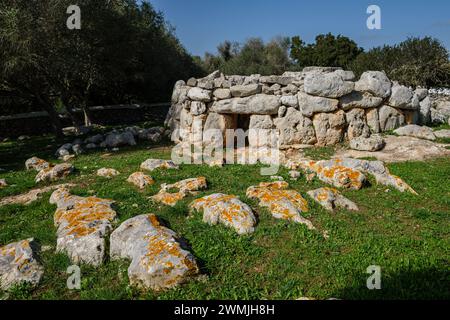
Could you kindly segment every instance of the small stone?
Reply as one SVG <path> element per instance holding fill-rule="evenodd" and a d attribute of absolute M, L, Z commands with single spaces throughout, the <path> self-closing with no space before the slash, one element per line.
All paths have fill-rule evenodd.
<path fill-rule="evenodd" d="M 207 183 L 205 177 L 198 177 L 196 178 L 192 178 L 179 181 L 173 184 L 165 184 L 161 185 L 161 190 L 155 195 L 151 197 L 154 201 L 165 204 L 165 205 L 174 206 L 181 200 L 190 195 L 195 195 L 197 191 L 202 190 L 207 188 Z M 171 192 L 174 188 L 178 191 Z"/>
<path fill-rule="evenodd" d="M 105 177 L 107 178 L 111 178 L 120 174 L 120 172 L 114 169 L 110 168 L 102 168 L 98 170 L 97 171 L 97 176 Z"/>
<path fill-rule="evenodd" d="M 27 170 L 32 170 L 41 171 L 41 170 L 49 168 L 51 165 L 50 163 L 44 160 L 37 157 L 33 157 L 25 161 L 25 166 Z"/>
<path fill-rule="evenodd" d="M 8 186 L 8 185 L 5 179 L 0 179 L 0 188 L 3 188 Z"/>
<path fill-rule="evenodd" d="M 136 172 L 134 173 L 133 173 L 128 177 L 127 182 L 131 183 L 138 187 L 140 189 L 144 189 L 146 186 L 154 184 L 155 182 L 152 177 L 149 176 L 144 174 L 143 172 Z"/>
<path fill-rule="evenodd" d="M 338 190 L 331 188 L 321 188 L 313 190 L 307 192 L 308 195 L 326 209 L 333 212 L 336 208 L 342 208 L 350 210 L 358 211 L 359 210 L 356 204 L 340 194 Z"/>
<path fill-rule="evenodd" d="M 49 182 L 56 181 L 62 179 L 66 177 L 74 171 L 74 167 L 72 164 L 68 163 L 61 163 L 63 164 L 58 164 L 46 169 L 41 170 L 37 175 L 36 174 L 35 181 L 36 183 L 43 182 Z"/>
<path fill-rule="evenodd" d="M 178 167 L 174 162 L 169 160 L 153 159 L 147 159 L 147 160 L 143 162 L 140 166 L 141 169 L 145 170 L 152 171 L 156 169 L 178 169 Z"/>

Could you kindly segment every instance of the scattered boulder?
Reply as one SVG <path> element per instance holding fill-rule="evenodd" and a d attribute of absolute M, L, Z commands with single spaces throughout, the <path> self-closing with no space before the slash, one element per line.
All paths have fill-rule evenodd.
<path fill-rule="evenodd" d="M 0 206 L 14 204 L 18 204 L 27 205 L 39 199 L 42 194 L 61 188 L 70 188 L 76 186 L 73 184 L 61 184 L 59 185 L 49 186 L 42 188 L 32 190 L 26 193 L 7 197 L 0 199 Z"/>
<path fill-rule="evenodd" d="M 152 159 L 147 159 L 147 160 L 143 162 L 140 166 L 141 169 L 151 171 L 158 169 L 178 169 L 178 167 L 174 162 L 170 160 Z"/>
<path fill-rule="evenodd" d="M 446 129 L 444 129 L 440 130 L 434 131 L 434 135 L 438 138 L 443 138 L 450 139 L 450 130 Z"/>
<path fill-rule="evenodd" d="M 99 176 L 107 178 L 111 178 L 120 174 L 120 172 L 114 169 L 110 168 L 102 168 L 97 170 L 97 176 Z"/>
<path fill-rule="evenodd" d="M 256 219 L 250 207 L 233 195 L 228 195 L 220 193 L 216 193 L 195 200 L 190 204 L 190 208 L 199 212 L 203 211 L 203 221 L 211 225 L 215 225 L 221 223 L 228 227 L 234 228 L 238 234 L 248 234 L 254 232 L 254 227 L 256 224 Z"/>
<path fill-rule="evenodd" d="M 57 244 L 56 251 L 62 251 L 67 253 L 72 262 L 77 263 L 84 263 L 96 266 L 100 265 L 103 261 L 106 255 L 106 238 L 112 230 L 112 223 L 116 220 L 117 216 L 115 211 L 112 207 L 114 201 L 95 197 L 83 197 L 72 195 L 67 189 L 64 188 L 54 191 L 50 198 L 50 203 L 58 205 L 54 217 L 54 222 L 57 229 Z"/>
<path fill-rule="evenodd" d="M 25 166 L 27 170 L 32 170 L 41 171 L 41 170 L 49 168 L 51 165 L 50 163 L 44 160 L 37 157 L 33 157 L 25 161 Z"/>
<path fill-rule="evenodd" d="M 30 238 L 25 240 L 20 241 L 9 244 L 0 248 L 0 289 L 7 291 L 13 286 L 24 282 L 30 284 L 34 287 L 38 285 L 44 273 L 44 269 L 38 261 L 37 258 L 38 246 L 34 239 Z"/>
<path fill-rule="evenodd" d="M 146 289 L 159 290 L 171 288 L 187 281 L 197 275 L 199 271 L 196 261 L 193 255 L 185 249 L 185 245 L 181 243 L 179 236 L 173 231 L 161 225 L 156 216 L 152 214 L 148 215 L 140 215 L 127 220 L 120 225 L 111 235 L 110 240 L 110 255 L 112 260 L 123 259 L 130 259 L 131 263 L 128 269 L 128 275 L 131 285 Z"/>
<path fill-rule="evenodd" d="M 433 141 L 437 139 L 431 128 L 425 126 L 413 125 L 407 125 L 394 130 L 394 131 L 397 135 L 404 136 L 409 136 L 424 139 Z"/>
<path fill-rule="evenodd" d="M 297 162 L 293 162 L 289 161 L 286 165 L 288 169 L 296 170 L 300 168 L 308 174 L 313 173 L 322 181 L 339 188 L 343 188 L 359 190 L 366 182 L 366 177 L 362 172 L 356 169 L 342 165 L 342 160 L 324 160 L 318 161 L 306 160 L 302 160 Z"/>
<path fill-rule="evenodd" d="M 259 200 L 259 205 L 268 208 L 274 218 L 286 220 L 304 224 L 310 229 L 314 229 L 312 223 L 308 220 L 301 216 L 301 213 L 308 211 L 308 205 L 306 200 L 295 190 L 287 190 L 289 184 L 286 182 L 279 181 L 275 182 L 263 182 L 258 185 L 260 186 L 252 186 L 247 189 L 246 195 L 250 198 L 255 198 Z"/>
<path fill-rule="evenodd" d="M 175 206 L 177 202 L 189 195 L 195 195 L 197 191 L 202 190 L 207 188 L 207 183 L 205 177 L 199 177 L 195 178 L 192 178 L 179 181 L 173 184 L 162 184 L 161 189 L 157 194 L 151 197 L 154 201 L 162 203 L 171 206 Z M 170 192 L 175 189 L 178 191 Z"/>
<path fill-rule="evenodd" d="M 59 148 L 58 148 L 55 154 L 58 158 L 64 158 L 62 157 L 66 156 L 70 155 L 70 150 L 72 150 L 72 144 L 68 143 L 63 145 Z"/>
<path fill-rule="evenodd" d="M 68 163 L 61 163 L 63 164 L 58 164 L 42 170 L 36 175 L 35 180 L 36 183 L 43 182 L 49 182 L 56 181 L 62 179 L 66 177 L 74 171 L 74 167 L 72 164 Z"/>
<path fill-rule="evenodd" d="M 326 209 L 330 211 L 334 211 L 334 209 L 338 208 L 342 208 L 350 210 L 359 211 L 358 207 L 356 204 L 340 194 L 338 190 L 331 188 L 324 187 L 324 188 L 315 189 L 307 192 L 308 195 Z"/>
<path fill-rule="evenodd" d="M 360 136 L 351 140 L 350 141 L 350 148 L 355 150 L 366 151 L 377 151 L 383 149 L 385 145 L 385 141 L 384 140 L 381 136 L 377 135 L 372 135 L 368 137 Z"/>
<path fill-rule="evenodd" d="M 0 188 L 3 188 L 8 186 L 8 184 L 5 179 L 0 179 Z"/>
<path fill-rule="evenodd" d="M 146 186 L 154 184 L 155 182 L 152 177 L 149 176 L 144 174 L 143 172 L 136 172 L 134 173 L 133 173 L 128 177 L 127 182 L 131 183 L 138 187 L 140 189 L 144 189 Z"/>
<path fill-rule="evenodd" d="M 119 133 L 111 133 L 106 137 L 105 142 L 106 147 L 111 148 L 123 146 L 132 146 L 136 145 L 136 140 L 135 142 L 134 135 L 129 131 L 125 131 L 127 132 Z"/>

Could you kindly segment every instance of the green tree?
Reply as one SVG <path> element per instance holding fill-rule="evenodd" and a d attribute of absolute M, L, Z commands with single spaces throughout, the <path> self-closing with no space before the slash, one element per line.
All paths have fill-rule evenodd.
<path fill-rule="evenodd" d="M 293 36 L 292 41 L 290 55 L 292 59 L 296 62 L 299 68 L 310 66 L 337 67 L 341 67 L 346 68 L 359 54 L 363 52 L 363 49 L 357 46 L 355 42 L 347 37 L 341 35 L 335 36 L 330 33 L 318 35 L 315 39 L 315 43 L 307 44 L 298 36 Z"/>

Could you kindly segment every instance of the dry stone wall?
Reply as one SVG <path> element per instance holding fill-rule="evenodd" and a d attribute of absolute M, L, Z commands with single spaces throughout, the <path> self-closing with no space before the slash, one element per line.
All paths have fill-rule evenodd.
<path fill-rule="evenodd" d="M 325 146 L 394 129 L 409 124 L 426 124 L 431 121 L 432 105 L 428 96 L 428 90 L 419 88 L 414 90 L 389 79 L 382 71 L 368 71 L 362 74 L 360 79 L 355 79 L 355 73 L 338 68 L 320 67 L 309 67 L 300 72 L 286 72 L 281 75 L 266 76 L 256 75 L 246 76 L 232 75 L 228 76 L 216 71 L 204 78 L 177 82 L 173 91 L 172 104 L 165 123 L 172 129 L 171 139 L 178 143 L 198 143 L 204 141 L 204 136 L 195 132 L 194 127 L 201 128 L 203 133 L 209 129 L 217 129 L 224 133 L 226 129 L 274 129 L 278 132 L 281 146 L 310 145 Z M 253 146 L 261 143 L 249 135 L 249 144 Z"/>

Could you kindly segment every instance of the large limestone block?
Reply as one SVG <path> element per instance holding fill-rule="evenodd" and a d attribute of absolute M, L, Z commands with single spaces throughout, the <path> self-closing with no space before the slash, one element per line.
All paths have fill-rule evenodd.
<path fill-rule="evenodd" d="M 407 125 L 394 130 L 394 133 L 401 136 L 409 136 L 433 141 L 437 139 L 431 128 L 425 126 L 421 126 L 412 124 L 413 125 Z"/>
<path fill-rule="evenodd" d="M 389 105 L 396 108 L 405 109 L 411 109 L 415 110 L 419 108 L 419 100 L 418 96 L 414 94 L 413 90 L 407 87 L 394 82 L 394 84 L 392 87 L 392 92 L 388 102 L 388 106 Z"/>
<path fill-rule="evenodd" d="M 383 98 L 374 96 L 370 93 L 366 92 L 353 91 L 353 92 L 340 98 L 339 102 L 343 110 L 348 110 L 354 108 L 374 108 L 380 106 L 383 101 Z"/>
<path fill-rule="evenodd" d="M 368 137 L 370 134 L 370 129 L 366 122 L 366 118 L 364 109 L 354 108 L 349 111 L 345 114 L 347 123 L 348 124 L 347 131 L 348 139 L 351 140 L 360 136 L 364 137 Z"/>
<path fill-rule="evenodd" d="M 223 88 L 219 88 L 215 90 L 214 89 L 213 96 L 220 100 L 227 99 L 231 98 L 231 93 L 230 89 Z"/>
<path fill-rule="evenodd" d="M 355 84 L 355 91 L 368 92 L 377 97 L 386 98 L 390 96 L 391 92 L 391 88 L 392 84 L 384 72 L 376 71 L 366 71 L 361 75 L 360 79 Z"/>
<path fill-rule="evenodd" d="M 360 136 L 351 140 L 350 141 L 350 148 L 354 150 L 365 151 L 371 151 L 371 152 L 380 150 L 385 146 L 385 142 L 383 138 L 381 136 L 377 135 L 372 135 L 368 137 Z"/>
<path fill-rule="evenodd" d="M 199 212 L 203 212 L 203 221 L 211 225 L 215 225 L 221 223 L 228 227 L 233 228 L 239 235 L 253 233 L 256 223 L 256 219 L 251 208 L 234 195 L 229 195 L 218 193 L 216 193 L 211 195 L 200 198 L 193 201 L 190 206 L 191 210 Z"/>
<path fill-rule="evenodd" d="M 405 118 L 403 114 L 399 111 L 394 108 L 391 107 L 386 105 L 383 105 L 383 106 L 379 108 L 378 113 L 379 115 L 380 129 L 382 132 L 386 131 L 393 130 L 406 124 L 405 119 Z"/>
<path fill-rule="evenodd" d="M 430 97 L 426 96 L 419 104 L 419 120 L 420 124 L 422 124 L 426 125 L 431 123 L 431 101 Z"/>
<path fill-rule="evenodd" d="M 117 216 L 115 211 L 112 207 L 114 201 L 95 197 L 83 197 L 71 195 L 69 191 L 63 188 L 53 192 L 50 199 L 50 203 L 58 205 L 54 217 L 54 222 L 57 229 L 57 246 L 56 250 L 66 252 L 73 263 L 84 263 L 98 266 L 103 262 L 106 255 L 106 238 L 112 230 L 112 223 L 116 220 Z"/>
<path fill-rule="evenodd" d="M 38 246 L 33 239 L 28 239 L 16 242 L 0 247 L 0 289 L 5 291 L 11 288 L 12 286 L 20 284 L 24 282 L 29 284 L 34 287 L 38 285 L 44 273 L 44 269 L 40 264 L 37 259 Z"/>
<path fill-rule="evenodd" d="M 367 125 L 369 126 L 371 133 L 380 133 L 380 126 L 378 110 L 377 108 L 372 108 L 374 109 L 367 109 L 366 111 L 366 115 Z"/>
<path fill-rule="evenodd" d="M 304 91 L 309 94 L 316 96 L 326 97 L 331 98 L 338 98 L 348 94 L 353 91 L 355 86 L 354 82 L 344 80 L 348 77 L 346 75 L 338 72 L 332 72 L 330 73 L 311 73 L 307 74 L 304 80 Z"/>
<path fill-rule="evenodd" d="M 233 97 L 245 97 L 261 93 L 263 87 L 259 84 L 248 84 L 246 85 L 240 85 L 232 86 L 230 89 L 231 93 Z"/>
<path fill-rule="evenodd" d="M 306 144 L 313 144 L 317 142 L 313 125 L 313 122 L 308 118 L 303 116 L 301 112 L 293 108 L 288 108 L 288 109 L 284 117 L 275 119 L 274 123 L 280 134 L 280 145 Z"/>
<path fill-rule="evenodd" d="M 161 224 L 155 215 L 151 214 L 149 215 L 140 215 L 127 220 L 120 225 L 111 235 L 110 240 L 110 255 L 112 260 L 125 259 L 132 260 L 128 269 L 128 275 L 131 285 L 145 289 L 160 290 L 171 288 L 183 283 L 191 279 L 199 273 L 199 269 L 196 261 L 194 257 L 186 248 L 185 244 L 180 241 L 180 237 L 174 232 Z"/>
<path fill-rule="evenodd" d="M 280 100 L 282 105 L 289 107 L 297 108 L 298 106 L 298 99 L 296 95 L 286 95 L 279 98 L 282 100 Z"/>
<path fill-rule="evenodd" d="M 339 100 L 335 99 L 331 99 L 322 97 L 311 96 L 301 91 L 297 94 L 298 100 L 299 108 L 303 115 L 307 117 L 311 117 L 314 113 L 328 112 L 332 112 L 338 109 Z"/>
<path fill-rule="evenodd" d="M 212 106 L 210 110 L 217 113 L 232 114 L 277 114 L 280 106 L 281 105 L 280 98 L 276 96 L 263 94 L 258 94 L 253 96 L 242 98 L 235 98 L 223 100 L 215 101 Z"/>
<path fill-rule="evenodd" d="M 191 100 L 196 101 L 207 102 L 211 101 L 211 91 L 209 90 L 204 89 L 196 87 L 194 87 L 188 90 L 188 96 Z"/>
<path fill-rule="evenodd" d="M 322 146 L 334 145 L 338 143 L 343 141 L 345 130 L 346 121 L 345 118 L 345 113 L 342 109 L 338 111 L 333 113 L 318 113 L 314 115 L 313 119 L 313 123 L 316 135 L 317 141 L 317 145 Z"/>

